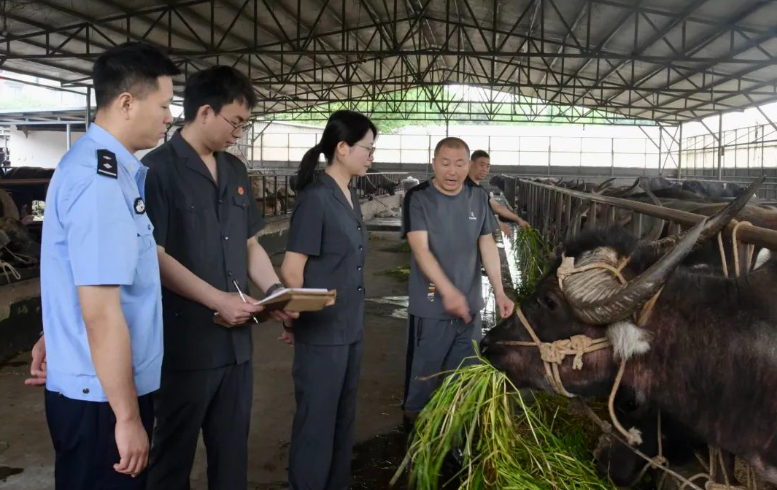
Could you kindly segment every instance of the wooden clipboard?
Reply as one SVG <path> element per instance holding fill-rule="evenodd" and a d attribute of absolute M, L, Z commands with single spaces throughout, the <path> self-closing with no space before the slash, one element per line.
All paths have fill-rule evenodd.
<path fill-rule="evenodd" d="M 336 303 L 337 290 L 332 290 L 325 292 L 310 292 L 287 290 L 281 294 L 261 301 L 256 304 L 265 306 L 265 311 L 283 310 L 293 312 L 308 312 L 319 311 Z"/>
<path fill-rule="evenodd" d="M 326 307 L 333 305 L 336 301 L 336 290 L 324 291 L 285 290 L 279 294 L 276 294 L 253 304 L 258 305 L 263 305 L 265 308 L 265 312 L 270 311 L 281 310 L 293 312 L 308 312 L 319 311 Z M 253 320 L 241 325 L 231 325 L 223 321 L 219 315 L 215 313 L 214 318 L 215 323 L 228 328 L 238 327 L 253 324 Z M 258 321 L 263 322 L 267 320 L 266 316 L 261 313 L 257 315 Z"/>

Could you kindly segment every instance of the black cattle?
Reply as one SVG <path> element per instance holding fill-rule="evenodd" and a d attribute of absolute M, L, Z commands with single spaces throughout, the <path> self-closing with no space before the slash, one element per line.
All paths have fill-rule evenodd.
<path fill-rule="evenodd" d="M 0 259 L 17 266 L 37 264 L 40 258 L 40 244 L 32 236 L 24 225 L 18 220 L 6 217 L 0 219 L 0 231 L 6 238 L 7 243 L 0 248 Z"/>
<path fill-rule="evenodd" d="M 777 413 L 777 309 L 773 296 L 777 286 L 777 260 L 773 260 L 742 279 L 717 277 L 677 268 L 694 248 L 717 234 L 741 210 L 760 181 L 723 209 L 689 231 L 655 242 L 639 242 L 619 226 L 584 234 L 578 239 L 564 245 L 564 262 L 557 261 L 537 287 L 535 294 L 521 305 L 523 313 L 542 343 L 551 343 L 580 335 L 596 338 L 607 337 L 613 346 L 585 355 L 583 369 L 574 369 L 572 359 L 562 360 L 557 370 L 567 392 L 582 396 L 609 396 L 620 363 L 624 363 L 622 387 L 635 393 L 698 435 L 702 440 L 738 456 L 754 465 L 770 483 L 777 483 L 777 428 L 774 423 Z M 530 387 L 554 391 L 554 382 L 548 378 L 538 348 L 512 345 L 511 341 L 531 342 L 531 335 L 515 315 L 491 330 L 481 343 L 481 351 L 496 367 L 505 371 L 518 388 Z M 660 291 L 660 297 L 638 327 L 632 317 Z M 610 271 L 620 266 L 627 283 L 621 284 Z"/>
<path fill-rule="evenodd" d="M 4 189 L 8 192 L 20 210 L 25 206 L 27 210 L 32 210 L 32 201 L 43 201 L 45 200 L 48 183 L 41 184 L 21 185 L 8 186 Z M 14 180 L 41 179 L 50 180 L 54 173 L 54 169 L 33 167 L 11 167 L 4 175 L 0 176 L 0 180 L 7 181 Z"/>
<path fill-rule="evenodd" d="M 742 187 L 735 183 L 719 182 L 707 181 L 689 180 L 682 183 L 682 189 L 704 199 L 713 200 L 719 200 L 727 198 L 734 198 L 739 196 L 743 191 Z"/>
<path fill-rule="evenodd" d="M 355 177 L 352 185 L 363 192 L 367 196 L 374 196 L 381 190 L 385 191 L 391 196 L 395 195 L 398 184 L 389 179 L 377 170 L 369 169 L 365 177 Z M 289 177 L 289 185 L 293 191 L 297 192 L 297 176 L 296 174 Z M 317 170 L 316 174 L 322 172 L 322 170 Z"/>
<path fill-rule="evenodd" d="M 657 195 L 656 192 L 674 188 L 680 186 L 662 177 L 648 177 L 644 176 L 637 179 L 640 188 L 645 191 L 649 190 L 650 191 Z"/>
<path fill-rule="evenodd" d="M 392 196 L 395 194 L 398 183 L 395 182 L 388 178 L 380 172 L 373 169 L 368 169 L 366 177 L 356 177 L 357 186 L 362 180 L 367 181 L 363 184 L 365 185 L 364 190 L 366 195 L 373 195 L 382 190 Z"/>
<path fill-rule="evenodd" d="M 598 472 L 620 487 L 630 488 L 638 484 L 640 477 L 645 474 L 647 462 L 623 443 L 603 433 L 595 455 Z M 636 447 L 639 451 L 652 458 L 659 456 L 659 411 L 655 405 L 637 399 L 636 394 L 624 389 L 617 394 L 614 406 L 618 418 L 623 427 L 634 428 L 640 431 L 642 442 Z M 670 415 L 661 415 L 661 431 L 662 455 L 674 468 L 694 461 L 696 452 L 703 452 L 706 448 L 706 443 L 684 425 Z M 656 481 L 660 470 L 649 470 Z M 733 477 L 733 470 L 729 475 Z"/>

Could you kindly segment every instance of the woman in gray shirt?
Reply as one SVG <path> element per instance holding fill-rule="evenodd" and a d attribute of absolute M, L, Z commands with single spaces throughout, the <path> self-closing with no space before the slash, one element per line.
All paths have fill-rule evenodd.
<path fill-rule="evenodd" d="M 363 346 L 364 312 L 364 263 L 366 254 L 367 234 L 356 193 L 349 185 L 352 178 L 365 175 L 372 162 L 377 129 L 367 117 L 353 111 L 337 111 L 330 117 L 319 144 L 305 153 L 297 177 L 298 200 L 292 216 L 289 237 L 281 274 L 288 287 L 322 288 L 337 291 L 337 303 L 318 312 L 303 313 L 284 334 L 283 339 L 295 346 L 293 373 L 297 410 L 294 418 L 289 463 L 289 482 L 293 490 L 344 490 L 348 488 L 355 423 L 357 389 Z M 326 159 L 326 169 L 317 175 L 315 170 L 322 153 Z"/>

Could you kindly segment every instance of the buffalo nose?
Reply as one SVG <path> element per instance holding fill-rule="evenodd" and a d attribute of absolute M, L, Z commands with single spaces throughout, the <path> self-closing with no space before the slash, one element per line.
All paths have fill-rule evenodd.
<path fill-rule="evenodd" d="M 485 336 L 487 337 L 483 338 L 480 344 L 480 352 L 481 354 L 485 354 L 491 345 L 491 340 L 489 336 Z"/>

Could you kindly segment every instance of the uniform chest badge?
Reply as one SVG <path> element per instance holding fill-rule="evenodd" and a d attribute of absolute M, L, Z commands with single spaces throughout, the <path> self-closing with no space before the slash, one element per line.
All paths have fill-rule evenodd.
<path fill-rule="evenodd" d="M 146 207 L 144 202 L 141 198 L 137 198 L 134 203 L 134 207 L 136 214 L 144 214 L 146 210 Z"/>
<path fill-rule="evenodd" d="M 242 186 L 238 186 L 237 191 L 240 196 L 244 195 L 244 188 Z"/>
<path fill-rule="evenodd" d="M 471 211 L 469 216 L 469 220 L 477 220 L 477 218 L 474 213 L 474 212 Z"/>

